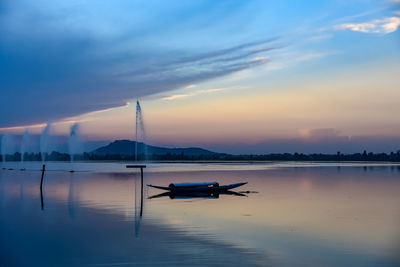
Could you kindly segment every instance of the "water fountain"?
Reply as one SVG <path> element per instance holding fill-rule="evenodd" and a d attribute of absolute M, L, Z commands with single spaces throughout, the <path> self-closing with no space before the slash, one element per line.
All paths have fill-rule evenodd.
<path fill-rule="evenodd" d="M 135 145 L 135 161 L 138 161 L 138 148 L 139 140 L 140 140 L 143 146 L 144 159 L 146 159 L 146 146 L 145 141 L 146 137 L 144 125 L 142 110 L 140 105 L 139 100 L 137 100 L 136 107 L 136 121 L 135 136 L 136 140 Z"/>
<path fill-rule="evenodd" d="M 140 228 L 141 218 L 143 214 L 143 184 L 144 186 L 143 177 L 143 169 L 147 167 L 144 165 L 134 164 L 136 165 L 126 165 L 126 168 L 133 168 L 140 169 L 140 176 L 141 180 L 140 189 L 140 194 L 138 193 L 137 180 L 135 178 L 135 202 L 134 206 L 135 226 L 135 234 L 137 238 L 139 233 Z M 144 160 L 146 157 L 146 153 L 145 136 L 145 131 L 142 112 L 139 100 L 137 100 L 136 105 L 136 123 L 135 136 L 136 140 L 135 145 L 135 160 L 137 163 L 138 159 L 138 149 L 139 139 L 142 143 L 142 150 L 144 154 Z M 140 195 L 140 208 L 138 204 L 139 200 Z M 139 211 L 139 216 L 137 215 Z"/>
<path fill-rule="evenodd" d="M 42 162 L 42 164 L 44 164 L 46 159 L 46 155 L 48 152 L 48 148 L 49 136 L 51 128 L 51 123 L 47 123 L 47 124 L 43 130 L 40 139 L 40 151 Z"/>
<path fill-rule="evenodd" d="M 20 151 L 21 155 L 20 169 L 23 170 L 25 170 L 24 165 L 24 156 L 28 146 L 29 146 L 30 132 L 27 130 L 25 130 L 24 135 L 22 137 L 21 143 L 21 147 Z"/>
<path fill-rule="evenodd" d="M 71 164 L 71 168 L 70 172 L 74 172 L 73 168 L 74 156 L 80 152 L 79 150 L 80 146 L 79 128 L 79 124 L 77 123 L 76 123 L 71 126 L 70 130 L 69 143 L 68 141 L 70 160 Z"/>
<path fill-rule="evenodd" d="M 1 146 L 2 164 L 2 169 L 5 170 L 6 168 L 6 156 L 7 152 L 8 144 L 10 140 L 10 136 L 8 134 L 4 134 L 2 137 Z"/>
<path fill-rule="evenodd" d="M 5 169 L 5 135 L 3 135 L 1 141 L 1 147 L 2 163 L 2 169 Z"/>

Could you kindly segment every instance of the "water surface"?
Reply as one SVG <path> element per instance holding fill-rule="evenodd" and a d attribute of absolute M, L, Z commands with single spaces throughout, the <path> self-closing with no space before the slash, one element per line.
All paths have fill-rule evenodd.
<path fill-rule="evenodd" d="M 236 189 L 237 195 L 224 194 L 198 197 L 179 197 L 157 196 L 163 191 L 145 187 L 142 204 L 140 193 L 140 174 L 134 170 L 126 170 L 121 163 L 108 164 L 78 163 L 73 167 L 79 171 L 72 173 L 67 172 L 71 165 L 59 163 L 49 163 L 45 176 L 41 203 L 39 163 L 30 163 L 26 171 L 0 170 L 0 266 L 112 266 L 157 265 L 225 266 L 229 265 L 264 266 L 398 266 L 400 262 L 398 257 L 400 236 L 400 167 L 396 165 L 355 163 L 349 164 L 284 163 L 176 164 L 150 164 L 145 171 L 144 179 L 147 184 L 166 185 L 172 182 L 189 182 L 218 181 L 221 185 L 246 181 L 247 185 Z"/>

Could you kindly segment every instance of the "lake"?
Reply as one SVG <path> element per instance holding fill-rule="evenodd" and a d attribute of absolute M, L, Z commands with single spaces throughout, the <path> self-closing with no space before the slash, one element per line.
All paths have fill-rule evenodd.
<path fill-rule="evenodd" d="M 73 173 L 68 172 L 72 165 L 66 163 L 47 163 L 42 194 L 40 190 L 40 164 L 27 162 L 22 172 L 18 163 L 6 163 L 8 169 L 0 170 L 0 266 L 170 266 L 400 266 L 400 165 L 389 164 L 341 163 L 171 163 L 151 163 L 144 171 L 144 183 L 165 186 L 173 182 L 201 182 L 216 181 L 221 184 L 230 184 L 244 181 L 249 183 L 234 190 L 237 194 L 221 194 L 189 196 L 176 196 L 160 195 L 163 191 L 145 186 L 141 201 L 140 170 L 126 169 L 124 163 L 75 163 L 72 167 L 77 171 Z"/>

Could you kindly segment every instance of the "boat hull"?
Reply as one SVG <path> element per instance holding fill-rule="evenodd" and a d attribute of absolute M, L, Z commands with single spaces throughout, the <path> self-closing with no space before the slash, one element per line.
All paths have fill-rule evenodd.
<path fill-rule="evenodd" d="M 155 188 L 172 192 L 221 192 L 236 188 L 244 185 L 248 183 L 246 182 L 240 182 L 242 183 L 238 183 L 227 185 L 221 185 L 223 186 L 218 185 L 208 186 L 209 185 L 191 186 L 171 186 L 167 187 L 151 185 L 147 185 L 147 186 Z"/>

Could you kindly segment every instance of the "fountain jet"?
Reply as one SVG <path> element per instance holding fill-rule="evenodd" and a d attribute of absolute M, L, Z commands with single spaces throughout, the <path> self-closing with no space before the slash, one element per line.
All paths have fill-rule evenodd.
<path fill-rule="evenodd" d="M 2 137 L 1 146 L 2 164 L 2 169 L 6 169 L 6 165 L 5 167 L 6 161 L 6 157 L 8 146 L 10 142 L 10 135 L 6 134 L 5 133 Z"/>
<path fill-rule="evenodd" d="M 48 152 L 48 141 L 51 128 L 51 123 L 47 123 L 47 124 L 43 130 L 41 135 L 40 142 L 40 152 L 43 165 L 45 162 L 46 155 Z"/>
<path fill-rule="evenodd" d="M 137 100 L 136 107 L 136 122 L 135 135 L 136 139 L 135 146 L 135 161 L 138 161 L 138 143 L 140 139 L 143 145 L 143 149 L 144 157 L 146 157 L 146 148 L 145 141 L 146 137 L 144 125 L 142 110 L 140 105 L 139 100 Z"/>
<path fill-rule="evenodd" d="M 23 168 L 24 162 L 24 156 L 26 151 L 29 144 L 30 134 L 30 132 L 26 129 L 23 136 L 22 137 L 20 153 L 21 153 L 21 170 L 25 170 L 24 166 Z"/>
<path fill-rule="evenodd" d="M 76 123 L 71 126 L 70 130 L 69 143 L 68 141 L 70 159 L 71 165 L 71 171 L 69 172 L 73 172 L 73 169 L 74 155 L 80 153 L 79 148 L 80 144 L 79 131 L 79 125 L 80 124 Z"/>

